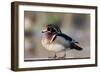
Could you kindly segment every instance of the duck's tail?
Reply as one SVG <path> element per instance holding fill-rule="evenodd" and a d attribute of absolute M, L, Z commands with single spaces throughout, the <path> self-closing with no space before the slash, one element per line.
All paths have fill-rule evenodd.
<path fill-rule="evenodd" d="M 74 43 L 71 44 L 71 49 L 82 50 L 84 48 L 82 48 L 76 44 Z"/>

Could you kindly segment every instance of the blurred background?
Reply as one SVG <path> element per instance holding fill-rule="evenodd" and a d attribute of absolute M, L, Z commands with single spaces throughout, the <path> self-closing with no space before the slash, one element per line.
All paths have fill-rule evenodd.
<path fill-rule="evenodd" d="M 24 47 L 25 45 L 24 57 L 25 61 L 39 59 L 47 59 L 49 57 L 54 55 L 54 53 L 49 51 L 44 48 L 43 47 L 41 43 L 41 38 L 42 34 L 41 32 L 45 26 L 45 25 L 50 24 L 58 24 L 60 27 L 61 31 L 71 37 L 75 40 L 77 40 L 80 44 L 80 45 L 83 49 L 82 51 L 78 51 L 73 49 L 73 50 L 66 51 L 66 56 L 67 54 L 66 58 L 85 58 L 90 57 L 90 15 L 88 14 L 66 13 L 62 13 L 46 12 L 41 12 L 29 11 L 25 11 L 24 14 L 24 22 L 25 24 L 24 29 L 25 27 L 24 32 L 24 36 L 25 40 L 24 45 L 25 43 Z M 62 54 L 56 54 L 59 56 Z"/>

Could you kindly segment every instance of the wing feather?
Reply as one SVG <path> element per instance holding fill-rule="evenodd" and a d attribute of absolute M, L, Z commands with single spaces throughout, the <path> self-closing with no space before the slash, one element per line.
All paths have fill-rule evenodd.
<path fill-rule="evenodd" d="M 70 41 L 65 39 L 66 38 L 64 38 L 60 36 L 56 36 L 56 40 L 55 38 L 54 42 L 62 45 L 66 48 L 70 47 Z"/>

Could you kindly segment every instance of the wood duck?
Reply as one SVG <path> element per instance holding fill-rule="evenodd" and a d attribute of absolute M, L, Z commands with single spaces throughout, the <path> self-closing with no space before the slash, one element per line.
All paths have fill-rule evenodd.
<path fill-rule="evenodd" d="M 84 49 L 82 48 L 78 45 L 80 43 L 76 41 L 67 35 L 61 32 L 60 28 L 56 25 L 52 24 L 48 24 L 50 25 L 46 25 L 46 26 L 42 31 L 42 38 L 41 42 L 44 48 L 48 50 L 49 51 L 55 52 L 55 54 L 53 58 L 58 58 L 56 54 L 57 52 L 61 52 L 64 51 L 65 52 L 62 58 L 65 58 L 66 56 L 66 50 L 68 49 L 72 50 L 70 49 L 80 50 Z"/>

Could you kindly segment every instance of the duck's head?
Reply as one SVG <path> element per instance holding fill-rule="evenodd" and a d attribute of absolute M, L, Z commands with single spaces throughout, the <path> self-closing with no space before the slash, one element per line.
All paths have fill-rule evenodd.
<path fill-rule="evenodd" d="M 61 33 L 61 31 L 59 27 L 57 26 L 59 25 L 52 24 L 48 24 L 50 25 L 46 25 L 46 26 L 42 31 L 42 33 L 47 33 L 56 34 Z"/>

